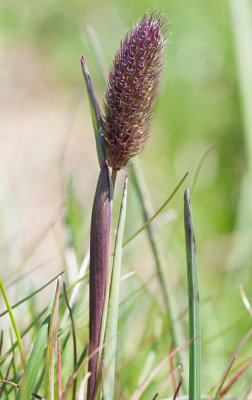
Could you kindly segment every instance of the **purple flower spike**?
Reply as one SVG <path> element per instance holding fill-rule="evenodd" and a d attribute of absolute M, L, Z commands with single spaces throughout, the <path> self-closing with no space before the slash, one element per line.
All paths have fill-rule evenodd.
<path fill-rule="evenodd" d="M 121 43 L 120 49 L 117 52 L 109 76 L 107 92 L 105 96 L 104 115 L 104 134 L 106 153 L 106 157 L 108 164 L 113 170 L 117 171 L 128 165 L 131 158 L 142 150 L 148 137 L 151 113 L 159 82 L 163 64 L 163 50 L 166 43 L 167 21 L 163 17 L 156 13 L 152 13 L 149 17 L 147 12 L 141 21 L 136 24 Z"/>

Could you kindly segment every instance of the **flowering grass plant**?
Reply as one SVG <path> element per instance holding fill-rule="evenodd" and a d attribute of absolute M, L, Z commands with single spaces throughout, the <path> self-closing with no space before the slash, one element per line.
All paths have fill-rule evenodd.
<path fill-rule="evenodd" d="M 147 13 L 136 24 L 121 42 L 110 70 L 102 110 L 99 105 L 93 82 L 84 57 L 81 55 L 81 66 L 87 90 L 93 124 L 99 168 L 99 173 L 93 202 L 89 238 L 90 246 L 81 264 L 78 279 L 72 284 L 64 284 L 61 292 L 62 272 L 43 286 L 15 304 L 10 304 L 4 283 L 0 280 L 0 288 L 6 309 L 1 312 L 0 319 L 9 317 L 12 327 L 10 333 L 3 327 L 0 336 L 0 372 L 1 376 L 0 399 L 12 399 L 29 400 L 33 398 L 48 400 L 85 399 L 89 400 L 138 399 L 156 399 L 166 394 L 174 399 L 181 395 L 190 400 L 200 400 L 202 383 L 200 305 L 195 239 L 189 189 L 184 190 L 185 267 L 188 303 L 182 316 L 178 316 L 174 313 L 160 244 L 152 224 L 175 195 L 179 202 L 181 189 L 188 174 L 184 175 L 174 190 L 154 214 L 150 212 L 142 179 L 134 157 L 143 150 L 151 130 L 150 123 L 154 105 L 163 71 L 165 47 L 167 43 L 168 28 L 167 19 L 157 12 Z M 148 244 L 153 257 L 158 285 L 158 294 L 149 289 L 149 282 L 138 277 L 135 271 L 122 277 L 124 248 L 135 241 L 143 230 L 147 232 Z M 235 383 L 252 365 L 251 358 L 245 360 L 235 369 L 231 369 L 239 351 L 252 335 L 251 328 L 238 345 L 219 381 L 209 388 L 210 392 L 207 398 L 216 400 L 225 396 Z M 135 200 L 143 216 L 143 225 L 125 241 L 124 234 L 127 215 L 128 184 L 135 189 Z M 32 305 L 35 296 L 56 280 L 56 286 L 47 307 L 35 316 Z M 66 209 L 65 224 L 70 235 L 74 238 L 75 217 L 78 207 L 73 197 L 72 186 L 68 185 L 69 200 Z M 14 313 L 21 304 L 26 304 L 33 310 L 30 324 L 20 332 Z M 142 334 L 137 321 L 140 314 L 145 312 L 146 304 L 133 300 L 138 293 L 152 303 L 146 312 L 155 312 L 154 318 L 148 316 Z M 119 217 L 113 208 L 113 203 L 118 197 L 116 190 L 116 178 L 120 173 L 123 177 L 123 184 Z M 134 283 L 141 282 L 123 301 L 120 296 L 122 279 L 128 283 L 134 274 Z M 132 357 L 125 343 L 131 331 L 138 338 L 136 354 Z M 182 340 L 175 324 L 186 316 L 186 337 Z M 251 308 L 243 289 L 242 297 L 250 314 Z M 161 333 L 155 334 L 159 320 L 162 324 Z M 112 220 L 116 220 L 116 232 L 114 238 L 112 226 Z M 246 399 L 252 388 L 250 383 L 244 394 Z M 140 357 L 133 369 L 130 364 Z M 149 344 L 149 329 L 153 336 Z M 157 351 L 160 342 L 162 347 Z"/>

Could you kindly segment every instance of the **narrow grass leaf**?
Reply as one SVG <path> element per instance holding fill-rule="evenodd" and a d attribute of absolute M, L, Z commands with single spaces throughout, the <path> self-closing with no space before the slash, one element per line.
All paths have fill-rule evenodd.
<path fill-rule="evenodd" d="M 58 311 L 59 303 L 60 281 L 60 277 L 57 282 L 55 295 L 52 310 L 50 319 L 48 337 L 47 344 L 46 361 L 45 384 L 45 396 L 47 400 L 54 400 L 54 353 L 56 342 L 57 331 L 58 325 Z"/>
<path fill-rule="evenodd" d="M 0 281 L 0 289 L 2 293 L 6 306 L 7 309 L 11 320 L 14 331 L 16 336 L 17 342 L 19 348 L 21 359 L 22 367 L 25 371 L 26 363 L 24 351 L 22 345 L 21 338 L 15 319 L 13 314 L 12 309 L 8 300 L 8 298 L 1 280 Z"/>
<path fill-rule="evenodd" d="M 193 193 L 197 183 L 200 172 L 205 161 L 209 155 L 217 146 L 217 144 L 213 144 L 215 145 L 210 146 L 203 154 L 200 159 L 196 170 L 195 172 L 193 181 L 191 190 L 191 194 Z"/>
<path fill-rule="evenodd" d="M 189 347 L 189 399 L 200 400 L 201 396 L 200 380 L 201 370 L 201 350 L 200 327 L 199 293 L 198 286 L 198 279 L 197 268 L 196 253 L 195 238 L 192 219 L 191 211 L 189 190 L 186 188 L 184 196 L 184 216 L 186 247 L 187 269 L 188 293 L 189 321 L 189 336 L 192 341 Z"/>
<path fill-rule="evenodd" d="M 168 203 L 169 203 L 176 193 L 181 186 L 188 175 L 188 172 L 187 172 L 180 181 L 171 194 L 158 210 L 156 212 L 142 227 L 125 242 L 124 241 L 123 247 L 124 247 L 128 244 L 135 238 L 146 228 L 147 228 L 150 223 L 161 213 Z"/>
<path fill-rule="evenodd" d="M 164 271 L 165 267 L 163 262 L 161 249 L 159 243 L 158 239 L 155 234 L 154 229 L 150 223 L 146 228 L 149 242 L 155 263 L 157 274 L 158 281 L 163 298 L 167 317 L 169 323 L 171 323 L 171 337 L 175 347 L 177 347 L 179 343 L 179 333 L 172 322 L 173 321 L 174 309 L 171 302 L 170 295 L 169 296 L 170 291 L 168 286 L 165 280 Z M 148 188 L 144 187 L 145 186 L 138 169 L 136 163 L 131 170 L 131 174 L 142 213 L 145 222 L 147 222 L 151 214 L 149 209 L 150 197 L 148 192 Z M 180 360 L 176 357 L 178 362 Z"/>
<path fill-rule="evenodd" d="M 44 285 L 40 287 L 40 288 L 33 292 L 29 295 L 22 299 L 18 302 L 13 305 L 12 308 L 13 309 L 17 307 L 33 297 L 38 293 L 44 289 L 57 279 L 60 276 L 65 272 L 63 271 L 62 271 Z M 0 318 L 9 312 L 7 311 L 9 310 L 4 310 L 0 315 Z"/>
<path fill-rule="evenodd" d="M 90 75 L 83 55 L 81 55 L 81 63 L 83 74 L 87 88 L 90 107 L 92 119 L 93 126 L 95 135 L 98 160 L 101 168 L 105 163 L 103 136 L 102 119 L 100 109 L 98 103 L 97 98 L 92 79 Z"/>
<path fill-rule="evenodd" d="M 73 359 L 74 369 L 76 369 L 77 365 L 77 348 L 76 341 L 75 326 L 73 318 L 72 310 L 69 303 L 66 291 L 66 287 L 64 282 L 63 284 L 63 288 L 65 299 L 69 313 L 71 322 L 71 326 L 73 341 Z M 72 396 L 73 400 L 75 399 L 76 390 L 77 380 L 75 380 L 73 387 L 73 394 Z"/>
<path fill-rule="evenodd" d="M 59 340 L 57 337 L 57 344 L 58 366 L 58 400 L 62 400 L 62 370 L 61 357 L 61 353 Z"/>
<path fill-rule="evenodd" d="M 104 377 L 103 384 L 103 395 L 105 400 L 112 400 L 114 391 L 115 365 L 117 334 L 118 315 L 119 307 L 120 276 L 121 270 L 122 246 L 126 215 L 127 195 L 127 174 L 125 180 L 122 199 L 120 212 L 115 243 L 115 247 L 112 271 L 109 296 L 105 337 L 105 342 L 107 342 L 110 338 L 111 340 L 104 349 L 103 353 L 102 372 L 102 376 Z"/>
<path fill-rule="evenodd" d="M 86 29 L 87 35 L 90 41 L 97 63 L 103 79 L 104 83 L 106 83 L 108 72 L 107 63 L 105 58 L 104 53 L 99 40 L 95 29 L 93 25 L 86 25 Z"/>
<path fill-rule="evenodd" d="M 48 305 L 43 321 L 37 335 L 32 351 L 28 360 L 27 365 L 25 372 L 25 386 L 21 392 L 21 400 L 29 400 L 34 389 L 39 370 L 46 346 L 47 342 L 49 325 L 50 317 L 52 309 L 54 297 L 55 295 L 53 294 Z"/>

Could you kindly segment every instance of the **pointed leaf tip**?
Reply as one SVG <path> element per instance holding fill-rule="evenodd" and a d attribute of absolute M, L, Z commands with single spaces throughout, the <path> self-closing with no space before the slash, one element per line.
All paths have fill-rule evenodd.
<path fill-rule="evenodd" d="M 189 189 L 187 186 L 184 193 L 184 199 L 190 206 L 190 194 Z"/>
<path fill-rule="evenodd" d="M 98 159 L 101 169 L 105 162 L 105 158 L 103 138 L 103 125 L 101 113 L 97 98 L 97 97 L 93 82 L 83 55 L 83 53 L 80 58 L 82 70 L 85 81 L 88 94 L 89 101 L 92 120 L 95 135 L 97 152 Z"/>
<path fill-rule="evenodd" d="M 60 287 L 61 280 L 61 276 L 59 276 L 59 278 L 57 280 L 56 291 L 58 291 Z"/>

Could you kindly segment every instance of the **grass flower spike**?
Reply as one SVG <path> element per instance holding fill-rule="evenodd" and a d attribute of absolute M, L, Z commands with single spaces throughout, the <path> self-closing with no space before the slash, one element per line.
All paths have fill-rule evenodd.
<path fill-rule="evenodd" d="M 149 130 L 151 113 L 159 82 L 163 64 L 163 52 L 166 41 L 167 24 L 166 20 L 156 13 L 152 13 L 150 17 L 147 12 L 141 21 L 136 24 L 121 43 L 120 49 L 117 52 L 109 75 L 108 86 L 105 97 L 104 114 L 104 133 L 106 156 L 107 163 L 113 170 L 117 171 L 129 164 L 130 159 L 142 150 L 147 139 Z"/>

